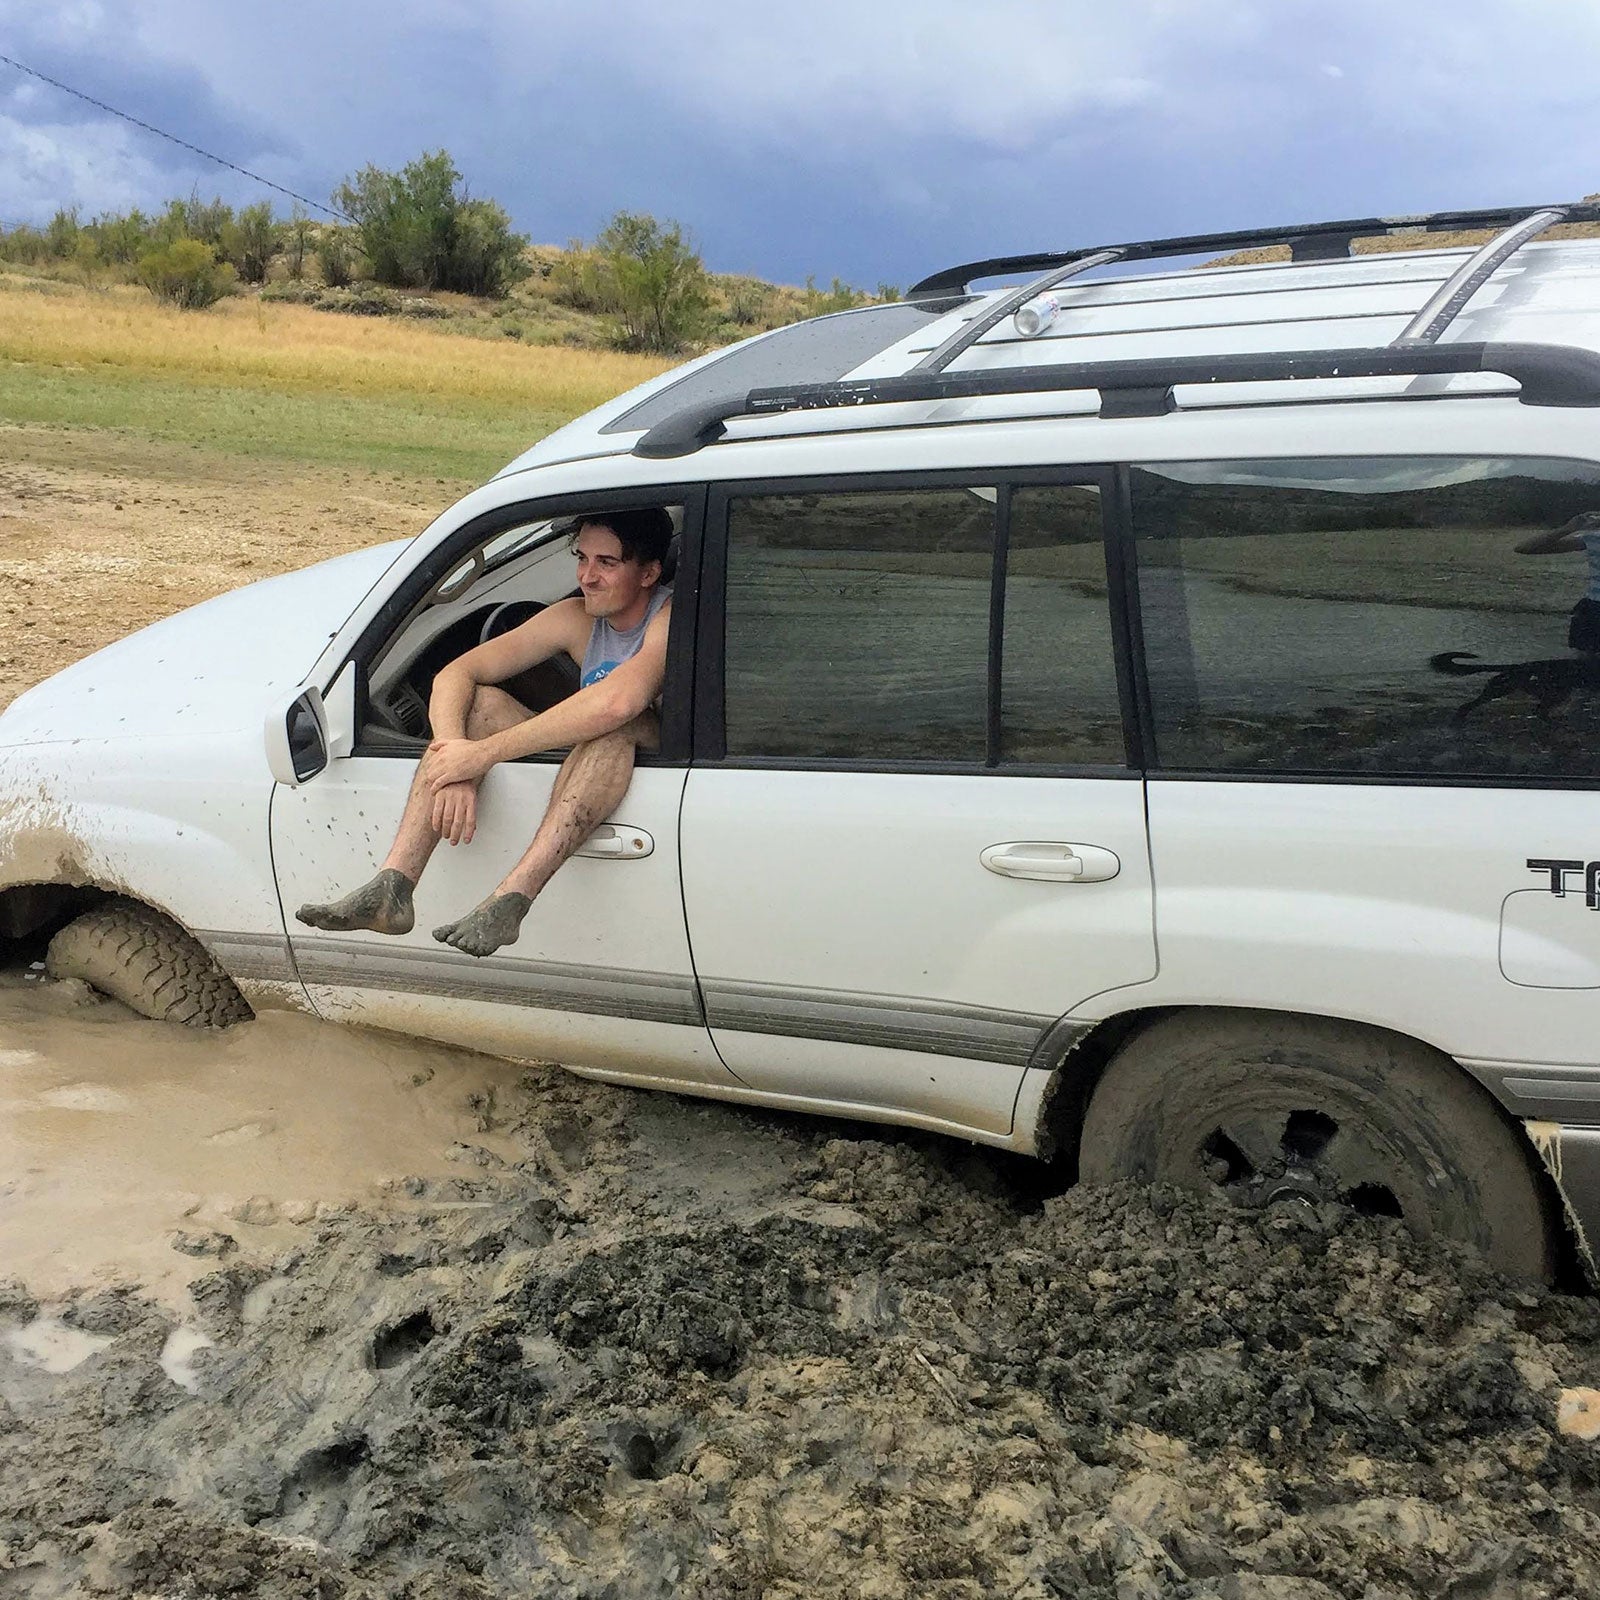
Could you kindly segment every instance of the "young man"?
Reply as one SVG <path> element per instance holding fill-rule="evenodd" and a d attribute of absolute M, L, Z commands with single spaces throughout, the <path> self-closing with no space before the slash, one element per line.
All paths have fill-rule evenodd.
<path fill-rule="evenodd" d="M 570 746 L 533 842 L 492 893 L 464 917 L 435 929 L 433 937 L 478 958 L 514 941 L 533 901 L 558 868 L 618 806 L 631 781 L 637 748 L 655 749 L 658 729 L 654 710 L 664 679 L 672 591 L 660 582 L 673 527 L 664 509 L 592 514 L 582 520 L 574 539 L 580 595 L 549 606 L 523 625 L 464 654 L 438 673 L 431 688 L 430 717 L 434 737 L 414 778 L 395 841 L 375 878 L 338 900 L 301 906 L 295 917 L 309 926 L 331 931 L 365 929 L 399 936 L 414 927 L 413 891 L 438 841 L 465 845 L 474 837 L 479 784 L 495 763 Z M 580 689 L 537 715 L 497 685 L 565 651 L 580 667 Z"/>

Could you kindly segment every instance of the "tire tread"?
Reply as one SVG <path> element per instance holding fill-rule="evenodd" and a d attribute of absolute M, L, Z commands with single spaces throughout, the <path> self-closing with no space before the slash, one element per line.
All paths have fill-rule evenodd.
<path fill-rule="evenodd" d="M 118 897 L 107 901 L 70 922 L 53 937 L 46 956 L 47 971 L 55 978 L 78 978 L 148 1018 L 197 1027 L 227 1027 L 254 1015 L 233 981 L 191 934 L 166 916 L 131 899 Z"/>

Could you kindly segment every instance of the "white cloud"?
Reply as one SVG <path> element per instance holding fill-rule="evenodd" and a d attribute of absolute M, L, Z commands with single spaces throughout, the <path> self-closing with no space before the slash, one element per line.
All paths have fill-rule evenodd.
<path fill-rule="evenodd" d="M 153 196 L 176 192 L 188 184 L 153 161 L 125 125 L 113 123 L 63 124 L 25 123 L 0 111 L 0 170 L 8 174 L 0 223 L 43 222 L 60 207 L 77 205 L 85 220 L 103 211 L 125 211 L 136 206 L 150 209 Z"/>

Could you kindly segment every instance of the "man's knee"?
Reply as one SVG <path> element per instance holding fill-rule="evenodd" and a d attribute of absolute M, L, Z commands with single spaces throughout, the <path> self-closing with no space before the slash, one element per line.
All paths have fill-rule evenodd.
<path fill-rule="evenodd" d="M 507 692 L 490 685 L 477 685 L 469 704 L 465 721 L 466 738 L 475 740 L 486 738 L 526 719 L 531 714 Z"/>

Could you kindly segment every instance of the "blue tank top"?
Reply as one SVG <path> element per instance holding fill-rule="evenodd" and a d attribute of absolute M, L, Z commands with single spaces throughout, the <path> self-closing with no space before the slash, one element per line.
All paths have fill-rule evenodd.
<path fill-rule="evenodd" d="M 599 619 L 593 625 L 581 666 L 580 686 L 585 688 L 600 680 L 639 652 L 648 626 L 671 596 L 671 587 L 658 585 L 651 595 L 645 616 L 635 627 L 624 630 L 615 629 L 607 619 Z"/>

